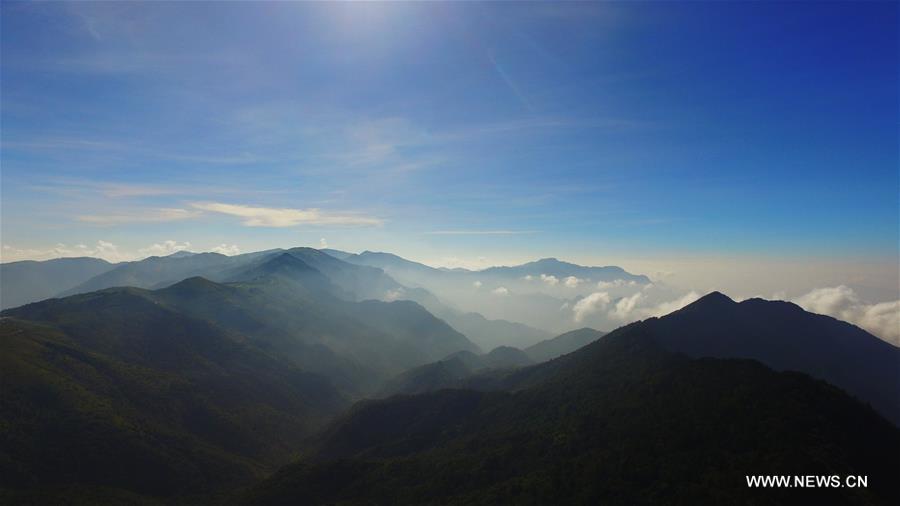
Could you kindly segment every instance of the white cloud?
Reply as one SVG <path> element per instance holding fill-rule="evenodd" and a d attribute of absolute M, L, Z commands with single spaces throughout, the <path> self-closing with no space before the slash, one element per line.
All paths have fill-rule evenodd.
<path fill-rule="evenodd" d="M 328 248 L 328 244 L 325 238 L 321 238 L 319 242 L 319 247 L 322 249 Z"/>
<path fill-rule="evenodd" d="M 893 344 L 900 344 L 900 300 L 871 304 L 866 303 L 860 299 L 853 289 L 844 285 L 815 289 L 792 301 L 811 312 L 828 315 L 857 325 Z"/>
<path fill-rule="evenodd" d="M 605 310 L 610 302 L 609 294 L 605 292 L 595 292 L 576 302 L 572 308 L 575 321 L 579 322 L 583 321 L 585 317 L 591 314 Z"/>
<path fill-rule="evenodd" d="M 804 295 L 794 299 L 794 302 L 809 311 L 834 316 L 841 319 L 850 319 L 861 304 L 861 302 L 853 290 L 844 285 L 836 287 L 815 289 Z"/>
<path fill-rule="evenodd" d="M 201 214 L 197 211 L 175 208 L 160 208 L 156 209 L 148 209 L 131 211 L 126 213 L 105 214 L 97 215 L 80 215 L 75 218 L 79 221 L 101 225 L 113 225 L 129 223 L 149 223 L 179 221 L 194 218 Z"/>
<path fill-rule="evenodd" d="M 664 302 L 652 307 L 642 309 L 641 312 L 640 318 L 644 318 L 665 315 L 682 308 L 692 303 L 700 298 L 701 294 L 695 291 L 691 291 L 683 296 L 668 302 Z"/>
<path fill-rule="evenodd" d="M 473 282 L 473 286 L 477 289 L 482 287 L 483 283 L 481 281 L 475 280 L 477 281 Z"/>
<path fill-rule="evenodd" d="M 229 245 L 223 243 L 208 250 L 211 252 L 222 254 L 228 256 L 232 256 L 240 254 L 241 252 L 238 246 L 233 244 Z"/>
<path fill-rule="evenodd" d="M 144 256 L 165 256 L 180 251 L 189 251 L 191 246 L 190 242 L 179 243 L 173 240 L 167 240 L 161 243 L 155 243 L 148 247 L 139 249 L 138 253 Z"/>
<path fill-rule="evenodd" d="M 574 276 L 569 276 L 563 279 L 564 285 L 569 288 L 575 288 L 581 283 L 585 282 L 585 280 L 578 278 Z"/>
<path fill-rule="evenodd" d="M 348 213 L 333 213 L 314 208 L 303 209 L 255 207 L 251 206 L 210 202 L 199 202 L 191 204 L 194 208 L 206 211 L 225 214 L 242 218 L 242 225 L 253 227 L 289 227 L 303 225 L 367 226 L 380 226 L 384 221 L 378 218 Z"/>
<path fill-rule="evenodd" d="M 625 322 L 634 321 L 651 317 L 656 317 L 665 315 L 682 308 L 700 298 L 700 294 L 695 291 L 691 291 L 675 299 L 651 305 L 652 298 L 642 292 L 637 292 L 630 296 L 619 299 L 613 308 L 609 311 L 609 317 Z"/>
<path fill-rule="evenodd" d="M 522 278 L 522 279 L 526 281 L 531 281 L 535 278 L 531 275 L 527 275 Z"/>
<path fill-rule="evenodd" d="M 623 297 L 617 301 L 613 309 L 609 313 L 609 317 L 625 321 L 634 317 L 633 312 L 643 297 L 643 293 L 639 292 L 627 297 Z"/>
<path fill-rule="evenodd" d="M 390 302 L 402 299 L 405 295 L 405 290 L 401 287 L 394 290 L 390 290 L 386 291 L 384 299 L 385 300 Z"/>
<path fill-rule="evenodd" d="M 495 295 L 501 296 L 505 296 L 509 294 L 509 292 L 507 288 L 501 286 L 491 291 Z"/>
<path fill-rule="evenodd" d="M 558 284 L 559 282 L 558 278 L 552 275 L 541 274 L 540 279 L 545 283 L 550 286 L 554 286 Z"/>
<path fill-rule="evenodd" d="M 7 244 L 2 247 L 2 258 L 4 262 L 23 260 L 47 260 L 55 258 L 74 257 L 91 257 L 100 258 L 112 262 L 118 262 L 133 259 L 133 256 L 122 254 L 115 245 L 106 241 L 98 240 L 95 246 L 89 246 L 82 244 L 71 246 L 61 243 L 45 249 L 25 248 L 17 248 Z"/>
<path fill-rule="evenodd" d="M 636 286 L 637 284 L 635 280 L 628 281 L 621 279 L 616 279 L 616 280 L 605 282 L 607 281 L 599 281 L 596 286 L 601 289 L 606 289 Z"/>
<path fill-rule="evenodd" d="M 451 256 L 434 259 L 420 259 L 419 261 L 427 265 L 437 268 L 460 268 L 475 271 L 498 265 L 514 263 L 508 260 L 500 261 L 497 259 L 490 259 L 484 256 L 478 256 L 474 258 L 464 258 Z"/>

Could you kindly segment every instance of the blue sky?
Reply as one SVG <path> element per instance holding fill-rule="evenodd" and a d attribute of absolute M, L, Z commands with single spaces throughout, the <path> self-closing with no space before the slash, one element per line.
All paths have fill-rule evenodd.
<path fill-rule="evenodd" d="M 593 263 L 633 263 L 636 270 L 699 262 L 805 264 L 812 259 L 851 279 L 862 266 L 897 286 L 898 224 L 898 7 L 896 3 L 602 3 L 524 4 L 76 3 L 2 3 L 2 237 L 4 261 L 83 251 L 128 258 L 166 250 L 165 240 L 200 250 L 243 251 L 321 243 L 347 250 L 385 250 L 432 263 L 475 265 L 553 256 Z"/>

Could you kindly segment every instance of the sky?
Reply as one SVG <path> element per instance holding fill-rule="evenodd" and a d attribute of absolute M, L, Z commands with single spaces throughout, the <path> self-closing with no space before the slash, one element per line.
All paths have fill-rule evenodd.
<path fill-rule="evenodd" d="M 594 265 L 614 264 L 686 287 L 745 295 L 800 294 L 827 287 L 848 286 L 873 302 L 900 299 L 898 177 L 898 6 L 897 2 L 435 3 L 254 3 L 3 2 L 0 74 L 0 239 L 3 262 L 87 254 L 117 261 L 186 249 L 230 254 L 297 245 L 392 252 L 433 265 L 479 267 L 553 257 Z"/>

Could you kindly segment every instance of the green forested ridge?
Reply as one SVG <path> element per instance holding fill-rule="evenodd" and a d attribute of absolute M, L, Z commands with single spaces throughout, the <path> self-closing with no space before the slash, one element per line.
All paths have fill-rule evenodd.
<path fill-rule="evenodd" d="M 78 485 L 101 491 L 114 488 L 157 497 L 213 492 L 247 483 L 290 459 L 302 440 L 354 397 L 393 373 L 434 359 L 437 354 L 474 347 L 467 339 L 414 303 L 352 302 L 338 298 L 329 279 L 294 256 L 279 255 L 248 273 L 244 281 L 222 284 L 194 277 L 157 291 L 132 288 L 114 288 L 26 305 L 2 312 L 2 414 L 0 420 L 2 487 L 46 491 L 48 487 Z M 370 318 L 380 312 L 387 316 Z"/>
<path fill-rule="evenodd" d="M 691 359 L 663 350 L 637 326 L 629 326 L 576 353 L 564 367 L 531 386 L 515 392 L 446 391 L 363 403 L 334 423 L 323 434 L 311 456 L 285 468 L 241 496 L 241 504 L 699 504 L 720 503 L 773 504 L 895 504 L 900 495 L 894 479 L 900 466 L 900 431 L 869 408 L 829 385 L 798 373 L 777 373 L 753 361 L 726 359 Z M 748 474 L 858 474 L 870 476 L 868 489 L 747 490 L 744 476 Z"/>

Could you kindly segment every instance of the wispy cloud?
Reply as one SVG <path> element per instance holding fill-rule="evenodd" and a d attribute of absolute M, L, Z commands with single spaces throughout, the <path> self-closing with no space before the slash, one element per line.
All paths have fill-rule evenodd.
<path fill-rule="evenodd" d="M 232 256 L 240 254 L 241 252 L 240 248 L 234 244 L 229 245 L 224 243 L 210 249 L 209 251 L 212 252 L 222 254 L 228 256 Z"/>
<path fill-rule="evenodd" d="M 242 218 L 242 224 L 251 227 L 290 227 L 304 225 L 363 226 L 380 226 L 384 223 L 383 219 L 354 213 L 347 213 L 324 211 L 317 208 L 298 209 L 292 208 L 274 208 L 212 202 L 198 202 L 190 205 L 196 209 L 211 212 L 219 213 Z"/>
<path fill-rule="evenodd" d="M 559 280 L 556 276 L 552 275 L 541 274 L 540 277 L 541 281 L 545 283 L 550 286 L 554 286 L 558 284 Z"/>
<path fill-rule="evenodd" d="M 167 240 L 160 243 L 154 243 L 148 247 L 139 249 L 138 253 L 143 256 L 164 256 L 181 251 L 190 251 L 191 247 L 191 243 L 186 241 L 187 242 L 180 243 L 174 240 Z"/>
<path fill-rule="evenodd" d="M 247 165 L 270 161 L 270 159 L 251 152 L 227 152 L 218 151 L 214 153 L 190 152 L 181 152 L 170 147 L 151 146 L 144 143 L 122 142 L 114 140 L 73 137 L 50 137 L 48 138 L 6 139 L 2 142 L 3 150 L 20 151 L 44 154 L 48 153 L 69 154 L 76 152 L 100 153 L 119 157 L 142 158 L 193 163 L 209 165 Z"/>
<path fill-rule="evenodd" d="M 599 289 L 606 290 L 616 288 L 628 287 L 632 287 L 637 285 L 636 281 L 632 280 L 631 281 L 627 281 L 623 279 L 618 279 L 611 281 L 600 281 L 596 284 Z"/>
<path fill-rule="evenodd" d="M 132 259 L 127 255 L 121 253 L 116 245 L 107 241 L 98 240 L 95 246 L 89 246 L 85 244 L 69 245 L 62 243 L 46 248 L 20 248 L 5 243 L 0 251 L 0 256 L 4 262 L 24 260 L 45 260 L 66 257 L 96 257 L 112 262 L 117 262 Z"/>
<path fill-rule="evenodd" d="M 438 230 L 436 231 L 430 231 L 425 233 L 429 235 L 512 235 L 531 234 L 538 233 L 538 231 L 528 230 Z"/>
<path fill-rule="evenodd" d="M 114 225 L 130 223 L 149 223 L 179 221 L 197 217 L 202 213 L 193 210 L 174 208 L 159 208 L 157 209 L 140 209 L 131 211 L 124 213 L 111 214 L 83 215 L 77 216 L 78 221 L 100 225 Z"/>
<path fill-rule="evenodd" d="M 191 190 L 183 188 L 168 186 L 140 184 L 110 183 L 101 183 L 95 186 L 103 195 L 113 198 L 120 198 L 173 195 L 179 195 L 188 194 Z"/>
<path fill-rule="evenodd" d="M 113 199 L 122 199 L 152 197 L 169 197 L 182 196 L 195 199 L 214 195 L 249 194 L 283 194 L 290 190 L 268 189 L 250 189 L 238 186 L 212 186 L 207 183 L 192 181 L 185 182 L 181 181 L 176 184 L 163 184 L 144 182 L 120 182 L 100 181 L 77 178 L 48 178 L 39 182 L 28 184 L 27 188 L 31 190 L 54 194 L 95 199 L 101 196 Z"/>

